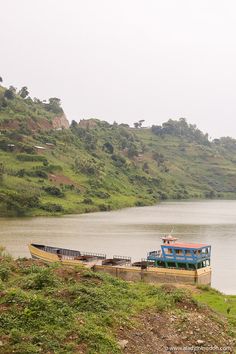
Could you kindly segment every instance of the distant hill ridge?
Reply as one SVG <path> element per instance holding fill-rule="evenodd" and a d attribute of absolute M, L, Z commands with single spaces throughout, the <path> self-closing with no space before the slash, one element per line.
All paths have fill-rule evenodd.
<path fill-rule="evenodd" d="M 42 130 L 46 131 L 47 130 L 65 128 L 69 128 L 69 123 L 63 110 L 61 107 L 60 99 L 56 98 L 50 98 L 48 102 L 42 101 L 36 98 L 33 99 L 28 96 L 29 93 L 27 87 L 25 87 L 18 91 L 12 86 L 8 89 L 0 86 L 0 130 L 5 130 L 3 129 L 22 131 L 27 130 L 32 132 Z"/>

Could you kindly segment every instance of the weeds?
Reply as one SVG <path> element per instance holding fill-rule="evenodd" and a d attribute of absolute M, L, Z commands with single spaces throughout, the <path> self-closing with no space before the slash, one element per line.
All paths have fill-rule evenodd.
<path fill-rule="evenodd" d="M 151 310 L 160 312 L 167 311 L 182 311 L 184 319 L 184 311 L 179 309 L 178 304 L 188 302 L 194 306 L 198 300 L 193 300 L 189 293 L 184 290 L 169 286 L 155 286 L 143 283 L 128 283 L 107 274 L 97 273 L 79 266 L 74 268 L 57 265 L 47 265 L 30 262 L 26 258 L 15 261 L 11 260 L 6 261 L 3 256 L 3 262 L 0 285 L 1 292 L 0 303 L 0 335 L 3 339 L 4 353 L 9 354 L 13 352 L 26 354 L 54 352 L 60 354 L 77 353 L 80 347 L 86 348 L 86 353 L 93 354 L 117 354 L 121 353 L 115 334 L 117 328 L 123 327 L 130 328 L 136 324 L 132 318 L 142 311 Z M 210 290 L 201 292 L 203 294 L 210 294 Z M 222 295 L 214 293 L 220 300 Z M 233 320 L 234 308 L 230 314 Z"/>

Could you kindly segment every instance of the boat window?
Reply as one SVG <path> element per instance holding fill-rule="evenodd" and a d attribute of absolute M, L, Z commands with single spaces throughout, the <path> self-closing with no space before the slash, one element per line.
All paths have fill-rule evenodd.
<path fill-rule="evenodd" d="M 163 253 L 166 254 L 172 254 L 173 252 L 174 251 L 170 248 L 163 248 Z"/>

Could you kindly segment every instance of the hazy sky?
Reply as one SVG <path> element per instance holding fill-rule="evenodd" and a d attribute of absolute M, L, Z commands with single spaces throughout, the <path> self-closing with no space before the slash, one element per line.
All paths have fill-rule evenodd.
<path fill-rule="evenodd" d="M 195 123 L 204 131 L 215 137 L 225 135 L 236 137 L 236 2 L 232 0 L 91 0 L 0 0 L 0 73 L 6 86 L 11 84 L 19 88 L 25 84 L 30 90 L 31 96 L 41 98 L 60 97 L 69 120 L 94 117 L 110 121 L 131 123 L 143 118 L 148 125 L 159 124 L 171 118 L 186 117 L 189 122 Z"/>

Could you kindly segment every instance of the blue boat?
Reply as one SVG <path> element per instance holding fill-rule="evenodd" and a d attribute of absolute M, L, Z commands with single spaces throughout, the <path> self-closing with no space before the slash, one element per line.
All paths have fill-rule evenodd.
<path fill-rule="evenodd" d="M 185 269 L 189 270 L 198 269 L 210 266 L 211 246 L 207 244 L 195 243 L 181 243 L 175 242 L 179 239 L 170 235 L 162 237 L 163 244 L 161 246 L 161 250 L 156 251 L 152 251 L 148 253 L 147 258 L 148 264 L 155 267 L 168 268 Z"/>

